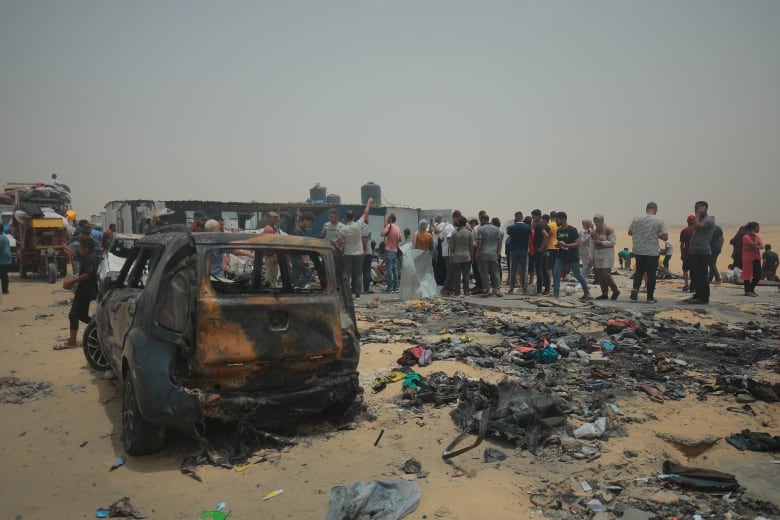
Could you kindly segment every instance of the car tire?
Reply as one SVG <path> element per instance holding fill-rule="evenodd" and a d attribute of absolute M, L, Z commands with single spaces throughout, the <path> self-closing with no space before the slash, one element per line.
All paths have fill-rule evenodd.
<path fill-rule="evenodd" d="M 151 424 L 143 418 L 138 407 L 135 390 L 129 374 L 125 374 L 122 407 L 122 418 L 123 446 L 126 453 L 133 456 L 146 455 L 160 451 L 165 445 L 165 429 Z"/>
<path fill-rule="evenodd" d="M 48 267 L 48 269 L 47 274 L 49 283 L 53 283 L 52 284 L 56 283 L 57 279 L 57 267 L 55 263 L 49 263 L 47 267 Z"/>
<path fill-rule="evenodd" d="M 93 369 L 101 371 L 109 370 L 111 368 L 108 359 L 105 355 L 99 342 L 98 333 L 96 322 L 93 319 L 87 326 L 84 332 L 82 342 L 83 351 L 86 359 L 89 364 Z"/>
<path fill-rule="evenodd" d="M 18 261 L 19 267 L 19 272 L 20 276 L 22 279 L 26 279 L 28 275 L 27 267 L 25 263 L 21 260 Z"/>

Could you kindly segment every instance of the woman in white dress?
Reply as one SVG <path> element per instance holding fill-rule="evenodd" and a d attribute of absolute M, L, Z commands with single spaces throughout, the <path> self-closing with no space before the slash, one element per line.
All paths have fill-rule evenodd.
<path fill-rule="evenodd" d="M 605 300 L 611 297 L 608 294 L 610 288 L 612 291 L 611 299 L 616 301 L 620 293 L 617 286 L 612 278 L 611 271 L 614 265 L 616 237 L 614 230 L 606 225 L 604 219 L 604 215 L 598 214 L 593 217 L 594 228 L 592 232 L 590 240 L 591 246 L 591 262 L 594 269 L 596 282 L 600 285 L 602 293 L 596 300 Z"/>

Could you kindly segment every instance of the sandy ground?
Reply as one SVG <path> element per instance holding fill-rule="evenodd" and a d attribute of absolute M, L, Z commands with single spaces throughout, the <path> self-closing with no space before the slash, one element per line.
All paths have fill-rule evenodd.
<path fill-rule="evenodd" d="M 724 412 L 735 403 L 730 396 L 715 397 L 703 402 L 692 399 L 655 403 L 640 395 L 616 402 L 626 414 L 651 418 L 647 422 L 625 424 L 628 436 L 600 442 L 602 458 L 590 463 L 566 460 L 538 463 L 534 455 L 488 439 L 483 446 L 494 446 L 510 454 L 503 463 L 482 463 L 482 447 L 456 459 L 456 467 L 441 459 L 442 450 L 458 434 L 449 416 L 450 407 L 428 408 L 418 415 L 397 405 L 400 388 L 391 387 L 375 395 L 369 386 L 376 374 L 391 366 L 408 344 L 364 344 L 360 368 L 367 406 L 377 419 L 360 423 L 355 429 L 338 431 L 326 426 L 314 428 L 292 448 L 259 451 L 248 468 L 199 467 L 202 484 L 178 472 L 183 458 L 198 448 L 192 440 L 171 435 L 163 453 L 137 458 L 129 457 L 125 466 L 109 472 L 113 460 L 124 454 L 121 445 L 120 392 L 114 382 L 89 369 L 80 349 L 53 351 L 51 347 L 67 336 L 67 306 L 56 305 L 71 294 L 42 280 L 22 280 L 12 274 L 11 292 L 0 304 L 0 375 L 52 384 L 52 395 L 21 404 L 0 403 L 0 456 L 5 470 L 0 474 L 1 518 L 30 519 L 65 518 L 93 518 L 95 510 L 128 495 L 135 507 L 153 519 L 191 519 L 225 501 L 235 518 L 323 518 L 328 508 L 330 487 L 364 481 L 402 478 L 401 466 L 410 456 L 418 459 L 429 476 L 417 481 L 423 491 L 420 507 L 407 518 L 525 518 L 539 515 L 529 498 L 549 484 L 577 476 L 600 482 L 608 478 L 628 480 L 658 475 L 662 461 L 670 457 L 689 465 L 708 466 L 736 473 L 750 495 L 779 502 L 780 465 L 772 464 L 772 455 L 737 451 L 722 441 L 697 458 L 690 458 L 655 435 L 660 432 L 697 436 L 707 434 L 725 436 L 746 428 L 778 434 L 777 405 L 755 402 L 756 417 Z M 668 316 L 706 324 L 757 315 L 780 303 L 776 288 L 759 288 L 762 297 L 752 302 L 739 301 L 739 287 L 719 287 L 713 291 L 713 300 L 723 299 L 726 304 L 705 314 L 677 307 L 682 296 L 675 282 L 662 282 L 658 292 Z M 438 369 L 452 374 L 458 370 L 496 382 L 500 375 L 457 362 L 442 361 L 418 370 L 424 375 Z M 499 313 L 513 312 L 516 319 L 555 320 L 556 315 L 506 301 Z M 405 306 L 390 296 L 382 304 L 403 314 Z M 285 493 L 263 503 L 260 497 L 280 487 Z M 628 300 L 606 303 L 620 309 L 628 306 Z M 373 445 L 381 429 L 385 432 L 378 446 Z M 621 287 L 628 287 L 628 278 L 620 277 Z M 360 323 L 363 329 L 376 324 Z"/>

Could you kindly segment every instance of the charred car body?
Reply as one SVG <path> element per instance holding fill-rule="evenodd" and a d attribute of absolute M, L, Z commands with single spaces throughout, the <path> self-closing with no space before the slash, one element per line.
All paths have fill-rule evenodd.
<path fill-rule="evenodd" d="M 96 314 L 84 340 L 95 343 L 123 385 L 122 421 L 124 449 L 131 455 L 141 455 L 162 449 L 167 428 L 198 437 L 207 417 L 228 421 L 249 421 L 261 427 L 275 427 L 279 421 L 349 406 L 361 390 L 358 383 L 359 341 L 351 295 L 337 274 L 331 246 L 324 240 L 291 236 L 213 233 L 163 232 L 137 239 L 120 272 L 110 274 L 102 284 Z M 250 265 L 240 276 L 226 277 L 223 268 L 234 254 L 250 258 Z"/>

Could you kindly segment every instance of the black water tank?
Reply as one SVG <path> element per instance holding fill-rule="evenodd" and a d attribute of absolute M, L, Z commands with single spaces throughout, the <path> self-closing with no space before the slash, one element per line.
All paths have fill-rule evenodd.
<path fill-rule="evenodd" d="M 326 200 L 327 190 L 325 186 L 321 186 L 318 182 L 314 187 L 310 188 L 310 201 L 313 203 L 321 203 Z"/>
<path fill-rule="evenodd" d="M 381 186 L 372 182 L 368 182 L 361 187 L 361 200 L 362 204 L 366 204 L 369 198 L 373 198 L 373 205 L 382 205 L 381 194 Z"/>
<path fill-rule="evenodd" d="M 326 199 L 326 203 L 329 204 L 337 205 L 341 204 L 341 198 L 339 195 L 335 194 L 327 194 Z"/>

